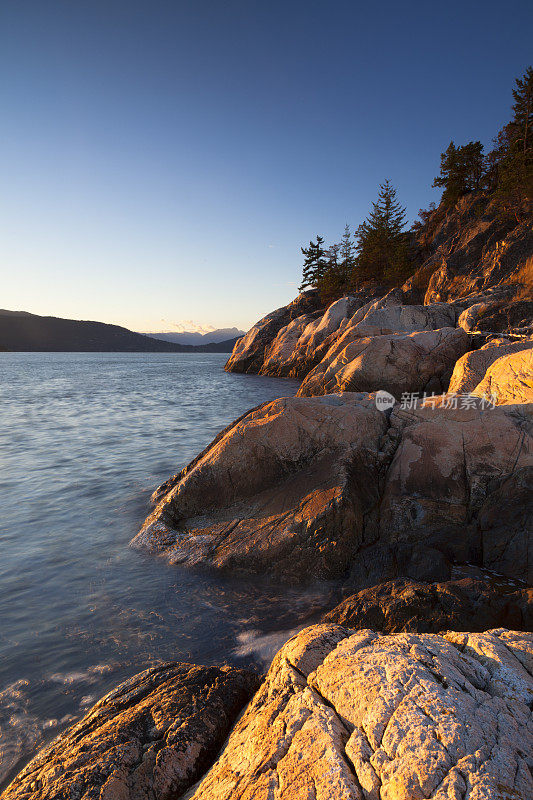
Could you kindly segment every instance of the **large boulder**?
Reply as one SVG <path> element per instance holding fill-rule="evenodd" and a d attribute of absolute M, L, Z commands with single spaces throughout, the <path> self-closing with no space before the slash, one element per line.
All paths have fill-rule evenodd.
<path fill-rule="evenodd" d="M 471 394 L 481 397 L 492 397 L 499 404 L 533 403 L 533 346 L 527 349 L 503 355 L 492 363 L 488 368 L 483 378 L 473 390 Z"/>
<path fill-rule="evenodd" d="M 529 340 L 514 342 L 504 338 L 497 338 L 490 341 L 477 350 L 469 351 L 456 362 L 450 381 L 449 388 L 449 393 L 466 394 L 472 392 L 484 377 L 487 370 L 495 361 L 503 356 L 522 351 L 533 349 L 533 340 Z"/>
<path fill-rule="evenodd" d="M 386 416 L 376 409 L 374 397 L 349 393 L 321 398 L 283 398 L 263 405 L 244 416 L 219 436 L 193 463 L 156 493 L 157 506 L 131 545 L 164 555 L 172 563 L 208 566 L 223 570 L 257 572 L 276 575 L 295 581 L 339 576 L 347 569 L 360 543 L 366 514 L 378 500 L 380 477 L 387 463 L 380 451 L 380 442 L 388 427 Z"/>
<path fill-rule="evenodd" d="M 533 580 L 533 526 L 531 520 L 533 457 L 533 404 L 492 406 L 478 397 L 438 396 L 417 404 L 397 404 L 385 411 L 377 410 L 375 395 L 345 393 L 318 397 L 281 398 L 256 408 L 225 429 L 192 463 L 153 493 L 156 507 L 131 545 L 165 556 L 171 563 L 214 568 L 234 573 L 257 572 L 296 582 L 349 575 L 355 589 L 400 576 L 432 581 L 447 579 L 451 563 L 472 561 L 516 578 Z"/>
<path fill-rule="evenodd" d="M 2 794 L 3 800 L 69 800 L 76 798 L 90 800 L 173 800 L 195 783 L 213 762 L 231 726 L 260 682 L 255 674 L 227 667 L 204 667 L 180 663 L 168 663 L 148 670 L 123 683 L 97 703 L 85 717 L 55 740 L 29 763 Z"/>
<path fill-rule="evenodd" d="M 392 433 L 396 430 L 399 442 L 390 467 L 378 511 L 374 518 L 374 540 L 403 543 L 430 540 L 452 556 L 458 545 L 463 549 L 468 540 L 474 540 L 481 550 L 480 556 L 485 564 L 487 557 L 487 543 L 495 524 L 488 511 L 484 523 L 478 518 L 483 508 L 503 482 L 512 479 L 514 474 L 527 475 L 533 470 L 533 406 L 529 404 L 491 407 L 474 397 L 465 407 L 445 407 L 451 400 L 444 396 L 412 408 L 394 407 L 390 418 Z M 510 482 L 505 500 L 508 516 L 503 517 L 500 543 L 515 541 L 514 563 L 503 553 L 498 559 L 497 550 L 491 551 L 490 567 L 512 577 L 533 581 L 533 561 L 530 557 L 533 529 L 523 534 L 526 493 L 522 487 L 523 478 L 519 485 Z M 368 518 L 365 533 L 368 542 L 372 521 Z"/>
<path fill-rule="evenodd" d="M 533 589 L 517 589 L 516 583 L 492 577 L 481 578 L 466 577 L 437 583 L 427 583 L 406 579 L 397 579 L 364 589 L 348 597 L 323 617 L 324 622 L 336 623 L 352 629 L 371 628 L 385 633 L 410 632 L 439 632 L 443 630 L 482 631 L 497 627 L 511 627 L 518 630 L 533 630 Z"/>
<path fill-rule="evenodd" d="M 246 373 L 258 373 L 263 363 L 266 350 L 271 344 L 280 330 L 293 320 L 300 316 L 317 312 L 321 309 L 321 302 L 316 291 L 301 292 L 302 293 L 291 303 L 268 314 L 252 327 L 236 344 L 230 357 L 225 366 L 226 371 Z"/>
<path fill-rule="evenodd" d="M 498 629 L 484 633 L 411 634 L 382 635 L 367 629 L 355 633 L 337 625 L 319 625 L 304 630 L 286 644 L 276 656 L 263 685 L 234 728 L 221 755 L 190 796 L 195 800 L 309 800 L 408 800 L 466 798 L 473 800 L 529 800 L 533 795 L 532 763 L 533 635 Z"/>
<path fill-rule="evenodd" d="M 462 328 L 449 328 L 411 333 L 402 333 L 356 337 L 347 343 L 338 353 L 334 353 L 332 348 L 320 363 L 309 374 L 303 382 L 298 392 L 300 396 L 320 395 L 338 391 L 367 391 L 386 390 L 399 400 L 404 392 L 440 392 L 446 389 L 456 361 L 469 349 L 470 339 Z"/>

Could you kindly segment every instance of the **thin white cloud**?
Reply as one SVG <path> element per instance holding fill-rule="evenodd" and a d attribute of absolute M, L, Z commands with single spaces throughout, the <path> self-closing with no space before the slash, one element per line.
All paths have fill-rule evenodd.
<path fill-rule="evenodd" d="M 218 330 L 213 325 L 200 323 L 193 320 L 184 320 L 174 321 L 163 318 L 160 318 L 161 328 L 161 332 L 192 333 L 206 334 Z"/>

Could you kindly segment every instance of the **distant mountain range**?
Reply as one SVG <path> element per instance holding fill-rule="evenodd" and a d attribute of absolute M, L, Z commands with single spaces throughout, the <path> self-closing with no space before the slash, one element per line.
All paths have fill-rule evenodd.
<path fill-rule="evenodd" d="M 234 327 L 232 328 L 218 329 L 204 334 L 190 331 L 184 332 L 177 332 L 173 331 L 165 332 L 143 332 L 143 335 L 169 342 L 186 345 L 192 345 L 196 346 L 222 342 L 230 340 L 235 340 L 243 336 L 245 332 Z"/>
<path fill-rule="evenodd" d="M 206 342 L 202 338 L 202 344 L 194 345 L 165 340 L 129 330 L 123 327 L 94 321 L 83 321 L 37 315 L 22 311 L 0 310 L 0 350 L 24 352 L 32 351 L 57 352 L 231 352 L 239 336 L 234 336 L 226 340 Z"/>

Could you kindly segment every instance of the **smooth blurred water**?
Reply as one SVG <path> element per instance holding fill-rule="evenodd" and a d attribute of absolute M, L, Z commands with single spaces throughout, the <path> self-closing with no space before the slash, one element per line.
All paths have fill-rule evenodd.
<path fill-rule="evenodd" d="M 255 579 L 235 581 L 186 571 L 127 548 L 149 510 L 148 498 L 155 487 L 190 461 L 225 426 L 248 409 L 268 399 L 296 393 L 297 382 L 223 372 L 225 354 L 0 353 L 0 784 L 45 739 L 60 730 L 72 715 L 78 716 L 113 685 L 158 660 L 186 660 L 198 663 L 248 663 L 267 656 L 294 629 L 315 618 L 331 589 L 321 586 L 298 592 Z"/>

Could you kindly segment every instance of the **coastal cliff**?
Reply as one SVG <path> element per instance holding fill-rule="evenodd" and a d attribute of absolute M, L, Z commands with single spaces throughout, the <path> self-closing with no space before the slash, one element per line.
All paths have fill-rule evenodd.
<path fill-rule="evenodd" d="M 417 270 L 400 287 L 368 287 L 324 305 L 317 291 L 302 292 L 292 303 L 267 315 L 236 343 L 226 370 L 302 379 L 298 394 L 261 404 L 226 427 L 193 461 L 162 484 L 152 495 L 153 508 L 131 546 L 185 567 L 239 575 L 250 573 L 296 586 L 326 579 L 336 586 L 337 606 L 320 610 L 322 621 L 291 637 L 274 658 L 265 679 L 243 670 L 170 663 L 135 676 L 101 700 L 88 714 L 35 757 L 5 790 L 1 800 L 254 800 L 320 800 L 528 800 L 533 796 L 532 767 L 533 634 L 533 551 L 533 322 L 531 225 L 499 215 L 487 197 L 463 197 L 447 215 L 436 215 L 419 245 L 425 254 Z"/>

